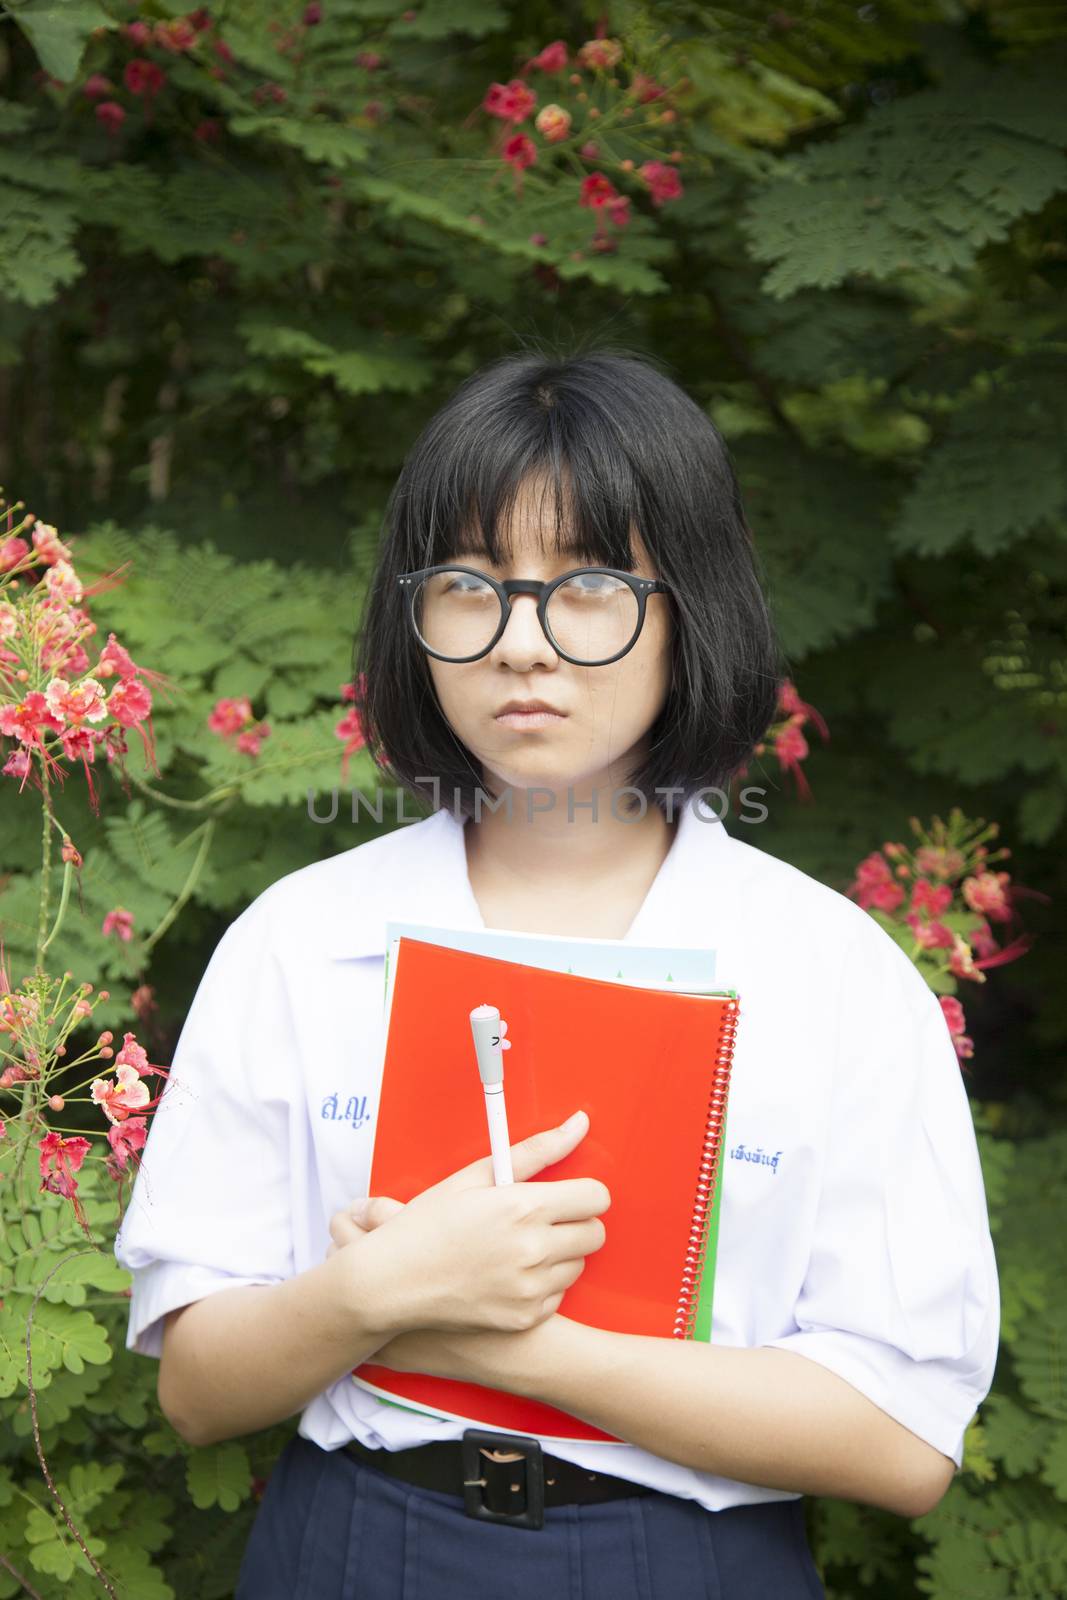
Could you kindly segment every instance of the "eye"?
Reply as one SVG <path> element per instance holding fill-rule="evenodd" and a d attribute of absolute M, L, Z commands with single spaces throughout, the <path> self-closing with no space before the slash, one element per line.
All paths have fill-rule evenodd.
<path fill-rule="evenodd" d="M 577 573 L 560 586 L 556 594 L 566 594 L 568 598 L 597 598 L 615 595 L 621 590 L 629 592 L 628 585 L 607 573 L 589 571 Z"/>

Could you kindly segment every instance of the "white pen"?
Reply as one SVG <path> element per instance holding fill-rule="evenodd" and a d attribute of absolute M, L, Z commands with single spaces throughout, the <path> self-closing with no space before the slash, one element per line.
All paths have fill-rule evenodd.
<path fill-rule="evenodd" d="M 498 1008 L 482 1004 L 469 1013 L 479 1072 L 483 1087 L 491 1150 L 494 1184 L 501 1185 L 514 1183 L 504 1090 L 504 1074 L 501 1041 L 503 1031 Z"/>

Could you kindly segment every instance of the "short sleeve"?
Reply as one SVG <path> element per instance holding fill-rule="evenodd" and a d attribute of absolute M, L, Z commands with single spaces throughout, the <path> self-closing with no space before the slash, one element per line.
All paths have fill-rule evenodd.
<path fill-rule="evenodd" d="M 962 1466 L 963 1434 L 993 1382 L 999 1339 L 999 1283 L 974 1124 L 959 1063 L 937 998 L 903 950 L 874 922 L 861 929 L 845 960 L 822 1179 L 806 1273 L 793 1315 L 796 1331 L 767 1344 L 811 1358 L 836 1373 L 908 1429 Z"/>
<path fill-rule="evenodd" d="M 292 1032 L 261 897 L 231 924 L 218 943 L 199 984 L 176 1045 L 162 1098 L 149 1119 L 148 1136 L 115 1247 L 115 1257 L 133 1277 L 126 1348 L 160 1358 L 164 1315 L 170 1311 L 224 1288 L 279 1282 L 294 1274 L 290 1148 L 293 1119 L 286 1084 L 291 1080 Z"/>

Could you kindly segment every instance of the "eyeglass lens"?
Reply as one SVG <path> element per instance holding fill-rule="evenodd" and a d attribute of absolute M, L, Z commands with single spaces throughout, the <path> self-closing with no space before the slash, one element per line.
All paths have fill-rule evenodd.
<path fill-rule="evenodd" d="M 638 630 L 639 600 L 628 584 L 603 572 L 580 572 L 557 586 L 547 601 L 546 616 L 548 628 L 563 653 L 591 665 L 611 657 L 626 648 Z M 413 596 L 413 614 L 417 631 L 424 644 L 441 656 L 457 659 L 473 656 L 488 647 L 501 622 L 502 600 L 489 583 L 469 573 L 450 569 L 423 578 Z"/>

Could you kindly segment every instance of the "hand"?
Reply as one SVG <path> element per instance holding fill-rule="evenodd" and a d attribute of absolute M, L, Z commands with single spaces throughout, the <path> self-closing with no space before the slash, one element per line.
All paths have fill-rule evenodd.
<path fill-rule="evenodd" d="M 610 1207 L 610 1192 L 598 1179 L 580 1178 L 539 1183 L 528 1181 L 533 1174 L 565 1158 L 586 1134 L 589 1120 L 582 1113 L 575 1125 L 545 1130 L 511 1146 L 515 1183 L 498 1187 L 493 1181 L 491 1157 L 486 1156 L 445 1178 L 406 1203 L 378 1195 L 333 1215 L 329 1254 L 358 1246 L 358 1282 L 352 1287 L 372 1325 L 390 1336 L 428 1328 L 460 1332 L 518 1332 L 532 1327 L 557 1311 L 565 1293 L 584 1269 L 586 1254 L 602 1247 L 607 1234 L 598 1214 Z"/>

